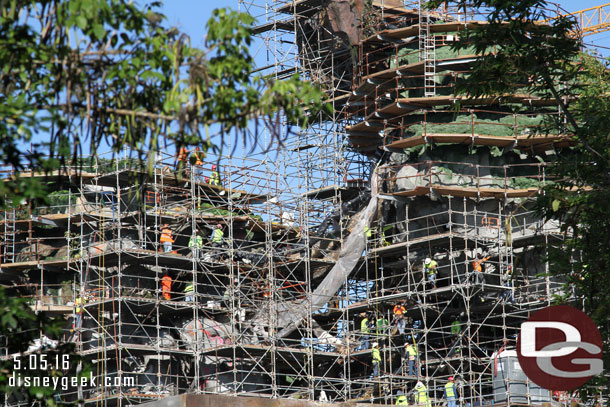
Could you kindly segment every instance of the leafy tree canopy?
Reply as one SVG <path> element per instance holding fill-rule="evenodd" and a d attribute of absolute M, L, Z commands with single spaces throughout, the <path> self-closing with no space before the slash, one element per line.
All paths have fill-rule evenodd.
<path fill-rule="evenodd" d="M 3 165 L 22 171 L 25 165 L 43 171 L 53 171 L 74 161 L 86 151 L 94 153 L 109 146 L 115 153 L 126 148 L 136 157 L 152 164 L 156 153 L 169 147 L 198 146 L 205 151 L 212 146 L 209 134 L 209 126 L 241 136 L 251 120 L 258 118 L 273 129 L 274 141 L 281 142 L 278 129 L 279 115 L 284 115 L 290 123 L 306 126 L 310 117 L 323 108 L 321 91 L 295 77 L 279 82 L 252 75 L 254 62 L 250 52 L 252 16 L 224 9 L 215 10 L 208 22 L 204 49 L 193 47 L 188 36 L 165 24 L 165 17 L 158 11 L 160 4 L 156 0 L 145 8 L 126 0 L 6 0 L 0 9 L 0 146 Z M 40 181 L 16 176 L 13 181 L 0 184 L 0 203 L 15 203 L 46 195 Z"/>

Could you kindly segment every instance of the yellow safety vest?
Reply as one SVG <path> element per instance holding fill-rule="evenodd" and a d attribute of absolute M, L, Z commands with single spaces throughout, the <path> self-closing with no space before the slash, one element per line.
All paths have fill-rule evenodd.
<path fill-rule="evenodd" d="M 210 177 L 210 184 L 215 185 L 219 185 L 220 181 L 219 173 L 216 171 L 212 171 Z"/>
<path fill-rule="evenodd" d="M 189 241 L 189 247 L 203 248 L 203 238 L 200 236 L 196 236 L 195 238 L 191 237 Z"/>
<path fill-rule="evenodd" d="M 446 397 L 455 397 L 455 387 L 453 382 L 448 382 L 445 386 Z"/>
<path fill-rule="evenodd" d="M 86 301 L 81 297 L 77 297 L 75 300 L 75 313 L 79 313 L 81 310 L 81 303 L 83 306 Z"/>
<path fill-rule="evenodd" d="M 419 403 L 423 403 L 428 401 L 427 389 L 426 389 L 425 385 L 418 389 L 418 398 L 417 402 Z"/>
<path fill-rule="evenodd" d="M 436 274 L 437 272 L 436 268 L 438 263 L 434 260 L 433 260 L 427 265 L 425 265 L 425 268 L 429 275 L 430 274 Z"/>
<path fill-rule="evenodd" d="M 395 405 L 406 405 L 408 404 L 407 399 L 407 397 L 403 395 L 401 395 L 397 397 Z"/>
<path fill-rule="evenodd" d="M 194 287 L 192 283 L 191 283 L 187 285 L 186 286 L 184 290 L 185 293 L 189 293 L 194 292 Z"/>
<path fill-rule="evenodd" d="M 363 334 L 367 334 L 371 331 L 369 331 L 368 322 L 369 322 L 368 318 L 364 318 L 361 322 L 361 331 Z"/>
<path fill-rule="evenodd" d="M 375 348 L 373 348 L 372 351 L 372 358 L 373 362 L 380 362 L 381 360 L 380 352 L 379 349 Z"/>
<path fill-rule="evenodd" d="M 406 348 L 406 352 L 409 357 L 416 357 L 417 355 L 417 350 L 413 345 L 409 344 Z"/>
<path fill-rule="evenodd" d="M 212 237 L 212 242 L 215 243 L 222 243 L 224 235 L 224 232 L 220 229 L 214 229 Z"/>

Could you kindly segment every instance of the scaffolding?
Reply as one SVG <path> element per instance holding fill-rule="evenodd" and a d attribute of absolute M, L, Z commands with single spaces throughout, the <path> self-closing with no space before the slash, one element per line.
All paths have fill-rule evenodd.
<path fill-rule="evenodd" d="M 76 343 L 79 354 L 93 364 L 98 387 L 67 390 L 61 397 L 73 401 L 81 393 L 87 405 L 119 406 L 137 404 L 175 394 L 190 393 L 384 404 L 395 404 L 400 390 L 412 400 L 416 384 L 422 381 L 433 405 L 443 405 L 443 391 L 450 376 L 455 377 L 459 406 L 569 404 L 574 398 L 557 399 L 524 377 L 504 377 L 505 364 L 513 363 L 518 328 L 532 312 L 550 305 L 554 294 L 565 294 L 563 282 L 550 276 L 544 258 L 547 246 L 561 243 L 560 225 L 537 218 L 532 200 L 549 181 L 544 160 L 572 143 L 569 134 L 544 134 L 543 117 L 562 114 L 548 97 L 517 92 L 501 99 L 460 99 L 452 94 L 454 80 L 476 62 L 476 55 L 452 53 L 449 46 L 466 28 L 477 24 L 475 12 L 460 10 L 422 11 L 420 2 L 409 4 L 394 0 L 339 2 L 320 0 L 241 0 L 240 7 L 258 19 L 259 52 L 268 59 L 259 72 L 278 81 L 297 73 L 321 86 L 334 110 L 303 131 L 276 129 L 285 141 L 279 151 L 233 153 L 199 165 L 177 165 L 177 156 L 160 154 L 151 173 L 128 160 L 100 160 L 89 166 L 65 169 L 62 177 L 45 178 L 55 188 L 50 208 L 25 204 L 5 213 L 2 221 L 1 278 L 17 294 L 31 298 L 32 310 L 66 316 L 65 340 Z M 372 343 L 376 343 L 380 361 L 373 364 Z M 407 344 L 418 350 L 415 358 L 406 353 Z M 18 405 L 20 401 L 6 398 L 5 405 Z M 43 177 L 33 170 L 20 176 Z M 222 238 L 214 240 L 214 230 L 221 230 Z M 426 259 L 437 264 L 432 273 Z"/>

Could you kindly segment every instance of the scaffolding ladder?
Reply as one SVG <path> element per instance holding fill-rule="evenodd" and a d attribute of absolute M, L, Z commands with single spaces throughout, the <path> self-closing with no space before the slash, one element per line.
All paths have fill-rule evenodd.
<path fill-rule="evenodd" d="M 436 84 L 435 80 L 436 74 L 435 47 L 435 38 L 430 32 L 430 13 L 424 9 L 424 4 L 422 0 L 419 0 L 419 48 L 420 60 L 424 62 L 424 97 L 432 97 L 436 95 Z"/>
<path fill-rule="evenodd" d="M 15 253 L 16 215 L 15 208 L 11 208 L 6 212 L 6 216 L 4 226 L 4 250 L 2 262 L 5 263 L 15 263 Z"/>

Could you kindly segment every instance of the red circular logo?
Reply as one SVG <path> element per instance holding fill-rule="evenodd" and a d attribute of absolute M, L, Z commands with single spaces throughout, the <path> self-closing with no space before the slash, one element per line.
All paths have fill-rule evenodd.
<path fill-rule="evenodd" d="M 596 325 L 586 314 L 570 306 L 561 305 L 544 308 L 536 312 L 522 325 L 517 342 L 517 353 L 519 362 L 524 372 L 531 381 L 548 390 L 567 391 L 580 387 L 594 376 L 601 373 L 603 369 L 602 354 L 603 345 L 601 335 Z"/>

